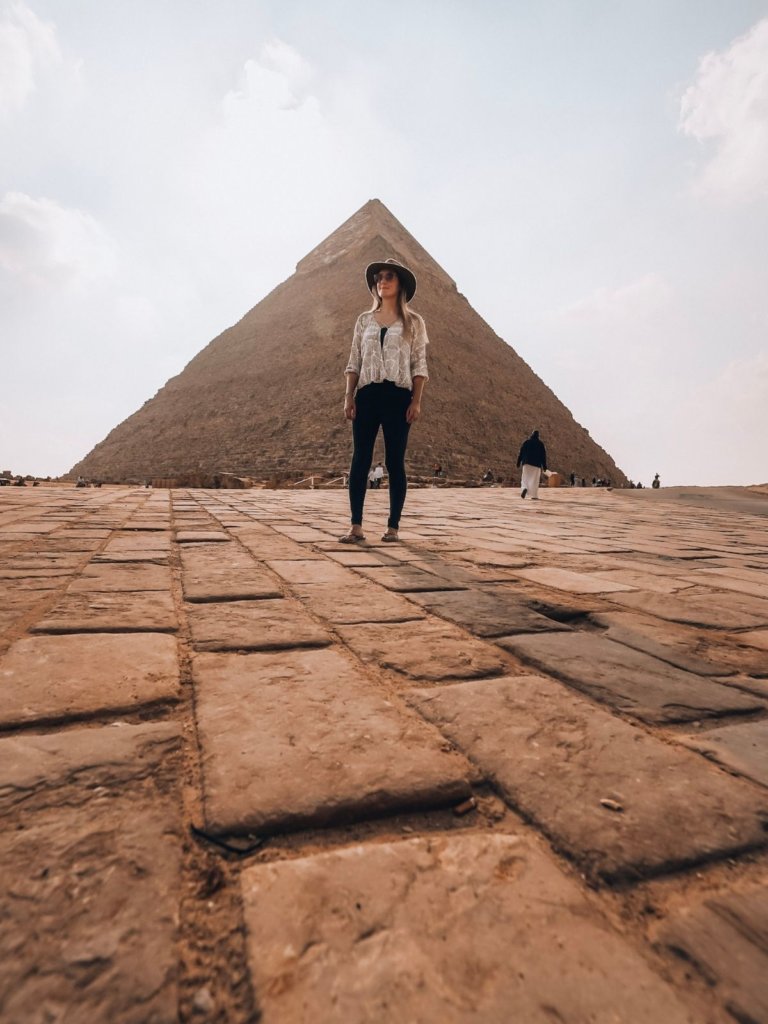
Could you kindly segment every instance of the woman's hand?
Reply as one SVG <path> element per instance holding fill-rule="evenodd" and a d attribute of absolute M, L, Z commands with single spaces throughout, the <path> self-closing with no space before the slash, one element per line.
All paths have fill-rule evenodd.
<path fill-rule="evenodd" d="M 406 412 L 406 421 L 410 424 L 414 423 L 420 416 L 421 410 L 420 403 L 415 400 L 412 400 Z"/>
<path fill-rule="evenodd" d="M 354 396 L 345 395 L 344 404 L 344 415 L 346 420 L 354 420 L 356 413 L 356 406 Z"/>

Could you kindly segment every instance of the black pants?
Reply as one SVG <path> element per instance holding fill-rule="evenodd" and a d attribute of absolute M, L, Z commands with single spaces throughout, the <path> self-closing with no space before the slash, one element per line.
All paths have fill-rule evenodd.
<path fill-rule="evenodd" d="M 389 477 L 390 513 L 387 526 L 398 529 L 407 489 L 407 482 L 404 463 L 410 425 L 406 420 L 406 413 L 412 398 L 410 390 L 398 387 L 393 382 L 368 384 L 357 392 L 355 418 L 352 422 L 354 448 L 349 477 L 349 491 L 352 525 L 360 525 L 362 521 L 367 479 L 372 460 L 375 442 L 380 426 L 383 431 L 385 450 L 385 461 Z"/>

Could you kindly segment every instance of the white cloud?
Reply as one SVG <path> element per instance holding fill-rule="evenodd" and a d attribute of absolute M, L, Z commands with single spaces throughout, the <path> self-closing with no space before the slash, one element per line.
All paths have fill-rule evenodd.
<path fill-rule="evenodd" d="M 43 21 L 24 3 L 16 2 L 0 6 L 0 118 L 7 118 L 23 109 L 32 96 L 44 85 L 51 82 L 54 76 L 64 76 L 76 77 L 79 70 L 77 65 L 66 60 L 62 52 L 54 25 Z"/>
<path fill-rule="evenodd" d="M 67 208 L 47 198 L 34 198 L 21 192 L 8 192 L 0 201 L 0 268 L 20 282 L 31 285 L 64 284 L 85 285 L 111 275 L 114 271 L 116 256 L 113 244 L 107 233 L 91 215 L 78 209 Z"/>
<path fill-rule="evenodd" d="M 701 59 L 695 81 L 686 90 L 681 100 L 680 131 L 702 143 L 715 142 L 715 153 L 701 169 L 696 185 L 698 192 L 747 202 L 768 195 L 768 18 L 759 22 L 721 53 L 709 53 Z"/>

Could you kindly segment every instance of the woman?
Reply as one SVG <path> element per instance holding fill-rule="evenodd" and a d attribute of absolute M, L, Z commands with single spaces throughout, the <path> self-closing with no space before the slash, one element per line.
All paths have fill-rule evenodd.
<path fill-rule="evenodd" d="M 423 390 L 427 379 L 426 347 L 428 340 L 423 319 L 407 307 L 416 292 L 416 278 L 410 270 L 393 259 L 369 264 L 364 275 L 373 297 L 373 307 L 356 321 L 349 361 L 345 371 L 346 383 L 343 415 L 352 422 L 353 454 L 349 478 L 351 529 L 340 540 L 344 543 L 357 543 L 365 539 L 362 528 L 366 481 L 379 428 L 383 431 L 389 486 L 390 514 L 383 542 L 396 542 L 407 488 L 404 460 L 410 426 L 420 417 Z"/>

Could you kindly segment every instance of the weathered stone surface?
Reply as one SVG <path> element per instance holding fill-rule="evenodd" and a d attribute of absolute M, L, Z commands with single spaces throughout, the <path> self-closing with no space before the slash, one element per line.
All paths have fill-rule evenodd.
<path fill-rule="evenodd" d="M 736 634 L 734 638 L 737 642 L 746 644 L 762 650 L 768 651 L 768 629 L 760 629 Z"/>
<path fill-rule="evenodd" d="M 458 592 L 443 592 L 415 594 L 410 598 L 434 614 L 451 621 L 479 636 L 492 637 L 522 633 L 568 631 L 570 627 L 546 617 L 532 610 L 519 599 L 508 591 L 489 588 L 484 590 L 474 589 Z"/>
<path fill-rule="evenodd" d="M 325 558 L 315 559 L 305 560 L 269 560 L 265 563 L 283 579 L 289 583 L 312 584 L 320 583 L 325 584 L 355 584 L 359 582 L 358 578 L 355 573 Z"/>
<path fill-rule="evenodd" d="M 222 531 L 208 530 L 179 530 L 176 534 L 176 539 L 179 544 L 202 543 L 217 543 L 230 542 L 231 539 L 227 533 Z"/>
<path fill-rule="evenodd" d="M 127 564 L 92 564 L 86 567 L 80 577 L 72 583 L 69 589 L 70 593 L 82 592 L 139 591 L 169 591 L 171 586 L 170 570 L 165 566 L 143 563 L 131 563 Z"/>
<path fill-rule="evenodd" d="M 408 808 L 443 805 L 461 800 L 469 794 L 467 762 L 455 754 L 444 751 L 440 735 L 406 708 L 395 707 L 337 650 L 244 655 L 197 655 L 193 661 L 199 734 L 201 742 L 207 826 L 219 832 L 273 832 L 314 824 L 366 817 Z"/>
<path fill-rule="evenodd" d="M 286 600 L 263 599 L 254 601 L 236 601 L 192 606 L 187 610 L 194 646 L 200 650 L 275 650 L 283 648 L 324 646 L 331 642 L 331 636 L 298 606 Z"/>
<path fill-rule="evenodd" d="M 492 779 L 510 803 L 542 826 L 558 848 L 564 849 L 592 874 L 611 879 L 637 877 L 755 846 L 768 845 L 768 793 L 726 775 L 684 750 L 677 749 L 574 696 L 559 684 L 539 676 L 484 681 L 409 692 L 408 699 Z M 613 800 L 622 810 L 609 809 L 600 801 Z"/>
<path fill-rule="evenodd" d="M 4 893 L 4 920 L 0 935 L 0 1017 L 11 1024 L 42 1024 L 52 1021 L 172 1024 L 177 1020 L 176 935 L 180 877 L 180 801 L 171 784 L 168 758 L 179 737 L 173 726 L 149 726 L 77 730 L 57 736 L 28 736 L 0 739 L 0 790 L 5 826 L 0 842 L 0 864 Z M 165 775 L 162 786 L 154 782 Z"/>
<path fill-rule="evenodd" d="M 0 724 L 9 725 L 38 720 L 49 721 L 92 714 L 101 711 L 132 711 L 144 705 L 177 698 L 179 691 L 179 674 L 175 639 L 167 635 L 141 634 L 114 635 L 97 633 L 32 637 L 18 640 L 0 660 Z"/>
<path fill-rule="evenodd" d="M 564 1024 L 659 1021 L 669 1024 L 694 1024 L 676 996 L 594 911 L 573 883 L 530 843 L 515 835 L 457 835 L 364 846 L 250 867 L 242 875 L 251 969 L 265 1024 L 301 1024 L 309 1018 L 329 1024 L 388 1021 L 503 1024 Z"/>
<path fill-rule="evenodd" d="M 767 618 L 768 602 L 763 602 L 766 611 L 760 609 L 761 602 L 757 599 L 743 598 L 737 595 L 718 594 L 694 596 L 657 594 L 644 592 L 625 594 L 611 594 L 611 601 L 648 614 L 673 621 L 712 628 L 735 629 L 764 626 Z"/>
<path fill-rule="evenodd" d="M 6 807 L 26 801 L 30 795 L 41 790 L 57 790 L 82 778 L 90 789 L 94 784 L 115 785 L 151 776 L 156 770 L 180 744 L 180 733 L 177 724 L 164 722 L 138 725 L 114 724 L 88 729 L 81 728 L 41 735 L 27 733 L 0 738 L 0 801 Z"/>
<path fill-rule="evenodd" d="M 198 603 L 281 598 L 282 592 L 272 577 L 254 567 L 250 569 L 222 569 L 218 571 L 210 570 L 206 572 L 184 572 L 182 578 L 183 591 L 185 600 Z"/>
<path fill-rule="evenodd" d="M 545 586 L 576 593 L 606 593 L 622 591 L 629 591 L 636 589 L 629 585 L 615 581 L 611 581 L 592 574 L 583 573 L 551 567 L 538 567 L 518 570 L 514 574 L 519 577 Z"/>
<path fill-rule="evenodd" d="M 492 646 L 469 638 L 453 625 L 433 620 L 403 623 L 394 627 L 388 624 L 369 624 L 338 626 L 338 632 L 358 657 L 385 669 L 391 669 L 411 679 L 438 681 L 449 679 L 470 679 L 501 674 L 506 668 L 506 664 Z"/>
<path fill-rule="evenodd" d="M 298 584 L 293 586 L 293 591 L 317 616 L 335 624 L 346 624 L 370 622 L 400 622 L 423 618 L 425 614 L 407 599 L 371 584 L 361 582 L 353 585 L 327 584 Z"/>
<path fill-rule="evenodd" d="M 38 633 L 131 632 L 170 632 L 176 630 L 178 624 L 171 594 L 161 592 L 95 593 L 67 593 L 31 631 Z"/>
<path fill-rule="evenodd" d="M 763 720 L 728 726 L 680 738 L 682 742 L 729 768 L 768 787 L 768 720 Z"/>
<path fill-rule="evenodd" d="M 725 660 L 722 641 L 711 640 L 704 631 L 663 620 L 654 619 L 631 612 L 610 612 L 606 613 L 591 613 L 589 617 L 590 623 L 598 627 L 603 636 L 650 655 L 684 670 L 705 676 L 724 676 L 737 670 Z"/>
<path fill-rule="evenodd" d="M 406 593 L 428 591 L 440 591 L 444 592 L 457 591 L 465 591 L 466 585 L 462 582 L 452 582 L 447 575 L 439 575 L 415 565 L 404 564 L 399 566 L 383 566 L 379 568 L 370 568 L 360 567 L 359 572 L 375 583 L 392 591 Z"/>
<path fill-rule="evenodd" d="M 659 942 L 681 955 L 698 969 L 720 998 L 732 1017 L 745 1024 L 761 1024 L 768 1018 L 768 888 L 764 887 L 711 897 L 689 910 L 684 910 L 658 930 Z"/>
<path fill-rule="evenodd" d="M 760 701 L 735 689 L 683 670 L 601 636 L 572 632 L 501 638 L 496 641 L 521 659 L 587 693 L 592 697 L 647 722 L 656 723 L 687 721 L 737 712 L 758 711 L 764 706 Z"/>

